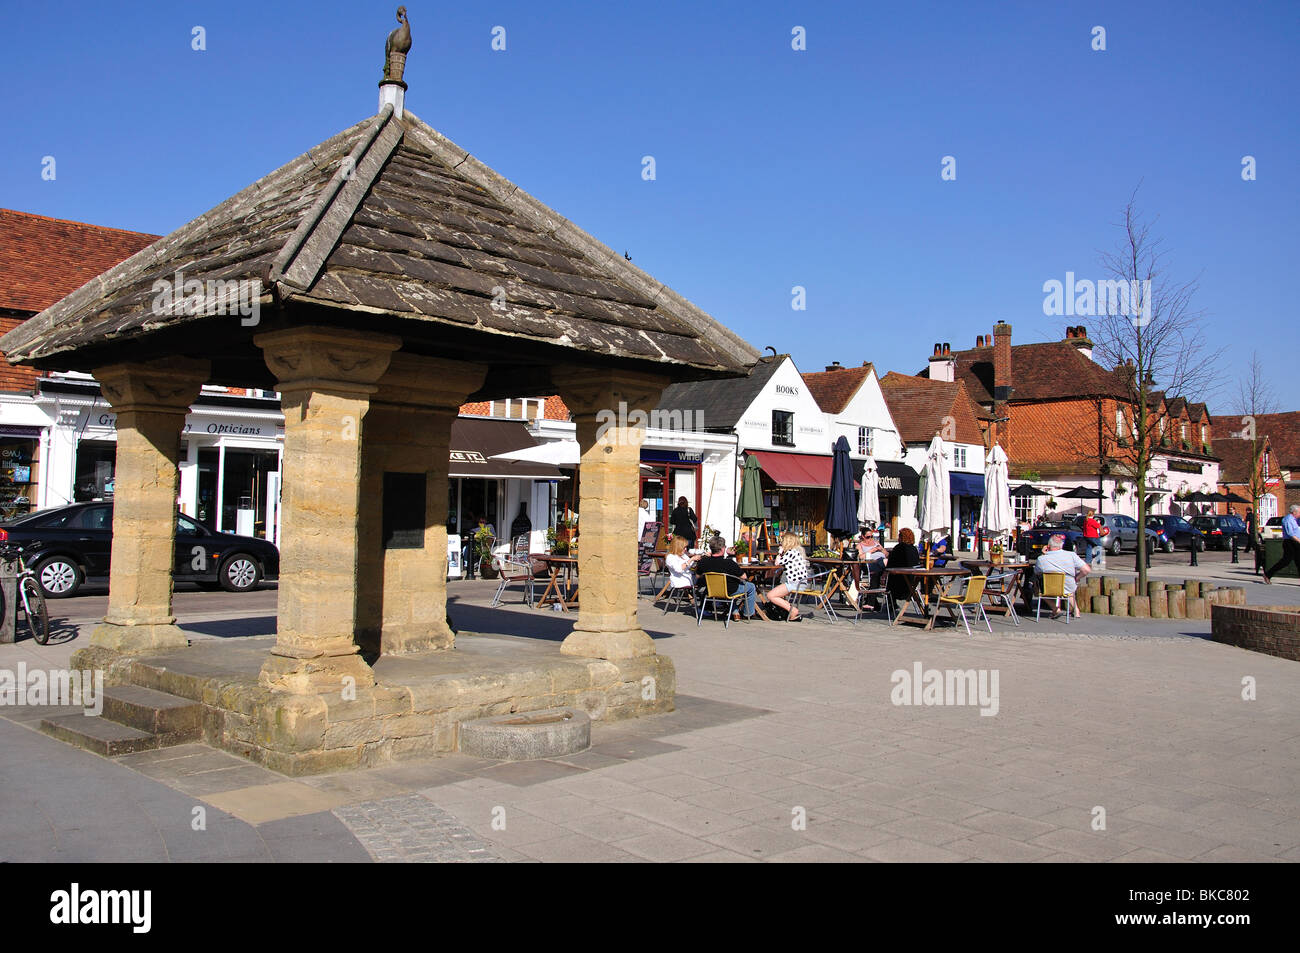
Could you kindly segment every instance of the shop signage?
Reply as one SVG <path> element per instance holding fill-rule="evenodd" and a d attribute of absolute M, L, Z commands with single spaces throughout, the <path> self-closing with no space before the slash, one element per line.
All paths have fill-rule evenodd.
<path fill-rule="evenodd" d="M 878 476 L 878 490 L 887 490 L 901 493 L 903 488 L 901 479 L 893 476 Z"/>
<path fill-rule="evenodd" d="M 209 423 L 204 428 L 204 432 L 213 435 L 263 436 L 263 427 L 220 423 Z M 97 419 L 98 426 L 112 429 L 116 429 L 116 415 L 111 413 L 101 413 Z M 190 420 L 186 420 L 182 433 L 187 435 L 194 432 L 194 425 Z"/>
<path fill-rule="evenodd" d="M 659 451 L 643 450 L 641 454 L 641 460 L 648 462 L 666 462 L 699 463 L 703 461 L 704 452 L 699 450 Z"/>
<path fill-rule="evenodd" d="M 1202 474 L 1202 465 L 1185 461 L 1171 460 L 1167 462 L 1167 469 L 1171 471 L 1198 474 Z"/>
<path fill-rule="evenodd" d="M 793 396 L 797 397 L 800 393 L 800 388 L 789 385 L 776 384 L 774 390 L 778 395 Z"/>
<path fill-rule="evenodd" d="M 457 463 L 469 463 L 486 464 L 486 459 L 483 454 L 477 451 L 460 451 L 452 450 L 449 455 L 450 462 Z"/>

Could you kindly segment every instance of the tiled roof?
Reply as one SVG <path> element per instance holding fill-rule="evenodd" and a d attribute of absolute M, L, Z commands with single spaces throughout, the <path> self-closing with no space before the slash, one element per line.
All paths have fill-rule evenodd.
<path fill-rule="evenodd" d="M 558 395 L 553 395 L 545 398 L 544 411 L 544 419 L 551 420 L 566 421 L 570 420 L 570 413 L 567 407 Z M 491 401 L 478 401 L 465 403 L 459 408 L 459 414 L 467 416 L 491 416 Z"/>
<path fill-rule="evenodd" d="M 263 320 L 276 321 L 288 307 L 395 332 L 411 343 L 511 354 L 546 369 L 567 361 L 590 364 L 609 362 L 682 380 L 742 374 L 760 355 L 730 330 L 450 142 L 409 112 L 400 118 L 389 107 L 322 143 L 120 265 L 106 272 L 12 332 L 0 344 L 11 359 L 71 366 L 129 351 L 136 359 L 177 354 L 175 327 L 208 321 L 209 334 L 186 335 L 196 356 L 237 363 L 258 355 L 250 342 L 259 329 L 218 314 L 215 305 L 204 314 L 185 314 L 185 307 L 154 308 L 153 283 L 183 269 L 188 280 L 260 281 Z"/>
<path fill-rule="evenodd" d="M 839 413 L 844 409 L 872 370 L 871 363 L 865 363 L 860 367 L 842 367 L 827 371 L 805 373 L 801 375 L 809 391 L 824 413 Z"/>
<path fill-rule="evenodd" d="M 727 431 L 734 427 L 768 382 L 777 369 L 790 355 L 772 355 L 761 357 L 746 377 L 672 384 L 664 390 L 657 409 L 691 411 L 694 419 L 704 419 L 708 430 Z"/>
<path fill-rule="evenodd" d="M 1276 413 L 1255 415 L 1257 435 L 1267 436 L 1280 466 L 1292 470 L 1300 470 L 1300 412 Z M 1234 424 L 1238 430 L 1242 430 L 1241 414 L 1225 418 L 1230 430 Z M 1216 434 L 1220 425 L 1215 424 Z"/>
<path fill-rule="evenodd" d="M 159 236 L 46 217 L 7 209 L 0 209 L 0 308 L 34 312 L 42 311 L 95 277 L 156 241 Z"/>
<path fill-rule="evenodd" d="M 1269 443 L 1263 438 L 1253 441 L 1240 437 L 1216 436 L 1213 441 L 1213 452 L 1220 460 L 1220 483 L 1249 483 L 1251 471 L 1252 449 L 1262 455 Z"/>
<path fill-rule="evenodd" d="M 1016 345 L 1011 346 L 1011 401 L 1037 400 L 1084 396 L 1124 396 L 1123 378 L 1084 356 L 1074 344 L 1067 340 Z M 975 401 L 985 405 L 993 402 L 994 372 L 994 347 L 985 347 L 952 352 L 956 367 L 956 379 L 962 381 Z"/>
<path fill-rule="evenodd" d="M 904 443 L 927 443 L 943 425 L 944 418 L 951 417 L 955 423 L 955 442 L 981 445 L 984 436 L 976 418 L 976 406 L 961 382 L 947 382 L 889 372 L 879 380 L 885 400 Z"/>

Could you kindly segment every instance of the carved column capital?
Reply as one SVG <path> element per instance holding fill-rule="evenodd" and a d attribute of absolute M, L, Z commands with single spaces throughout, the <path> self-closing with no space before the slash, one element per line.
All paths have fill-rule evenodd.
<path fill-rule="evenodd" d="M 374 393 L 378 381 L 388 369 L 393 354 L 402 344 L 400 338 L 384 334 L 369 334 L 335 328 L 308 326 L 263 333 L 254 337 L 254 343 L 262 349 L 267 366 L 276 377 L 279 391 L 319 390 L 338 394 L 367 395 Z"/>

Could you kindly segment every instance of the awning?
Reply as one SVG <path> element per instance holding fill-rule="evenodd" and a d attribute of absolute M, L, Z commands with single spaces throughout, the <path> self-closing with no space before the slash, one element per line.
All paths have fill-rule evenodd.
<path fill-rule="evenodd" d="M 915 496 L 919 495 L 919 473 L 904 463 L 895 461 L 884 461 L 876 459 L 878 478 L 878 497 L 895 497 L 904 495 Z M 865 460 L 853 460 L 855 478 L 860 484 Z"/>
<path fill-rule="evenodd" d="M 827 456 L 764 451 L 747 451 L 758 460 L 760 467 L 778 487 L 803 488 L 829 488 L 831 479 L 832 456 Z"/>
<path fill-rule="evenodd" d="M 450 476 L 486 479 L 558 480 L 567 478 L 556 467 L 542 463 L 524 461 L 492 459 L 496 454 L 537 446 L 537 442 L 521 422 L 501 419 L 458 417 L 453 421 L 450 440 Z"/>
<path fill-rule="evenodd" d="M 985 485 L 983 473 L 979 474 L 950 472 L 950 491 L 954 496 L 983 497 L 985 493 Z"/>

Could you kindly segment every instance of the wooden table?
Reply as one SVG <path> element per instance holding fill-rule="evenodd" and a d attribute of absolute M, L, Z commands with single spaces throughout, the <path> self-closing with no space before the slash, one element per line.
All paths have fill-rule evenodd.
<path fill-rule="evenodd" d="M 900 576 L 907 580 L 911 595 L 908 600 L 903 603 L 891 625 L 896 625 L 904 621 L 904 616 L 909 605 L 915 602 L 927 618 L 924 627 L 926 631 L 932 630 L 936 619 L 939 602 L 937 598 L 932 598 L 933 592 L 937 585 L 941 591 L 947 584 L 943 581 L 972 575 L 970 569 L 946 567 L 927 569 L 923 567 L 887 569 L 890 577 Z"/>
<path fill-rule="evenodd" d="M 530 554 L 530 559 L 544 563 L 550 570 L 550 578 L 541 598 L 536 602 L 535 607 L 539 608 L 552 604 L 558 604 L 565 610 L 578 604 L 578 593 L 573 577 L 577 564 L 577 558 L 572 556 L 560 556 L 545 554 Z"/>

